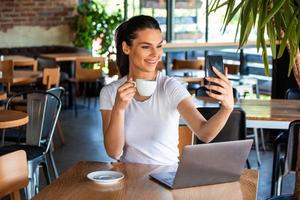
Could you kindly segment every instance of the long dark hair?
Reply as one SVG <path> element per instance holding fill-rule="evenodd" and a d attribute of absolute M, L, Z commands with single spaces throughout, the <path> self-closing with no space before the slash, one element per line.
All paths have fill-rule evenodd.
<path fill-rule="evenodd" d="M 124 54 L 122 47 L 122 42 L 125 41 L 128 46 L 132 46 L 132 42 L 136 37 L 136 32 L 147 28 L 160 30 L 161 31 L 159 24 L 156 19 L 150 16 L 142 15 L 138 15 L 140 16 L 135 16 L 124 22 L 117 27 L 115 34 L 115 40 L 117 52 L 116 59 L 117 65 L 119 69 L 119 71 L 122 77 L 128 74 L 129 72 L 129 60 L 128 55 Z"/>

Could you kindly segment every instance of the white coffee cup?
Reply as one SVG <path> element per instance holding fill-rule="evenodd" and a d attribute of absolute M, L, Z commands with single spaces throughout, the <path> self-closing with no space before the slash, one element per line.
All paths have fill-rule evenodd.
<path fill-rule="evenodd" d="M 151 96 L 154 92 L 156 88 L 157 83 L 156 80 L 149 80 L 141 79 L 137 79 L 136 78 L 135 83 L 138 93 L 142 96 Z"/>

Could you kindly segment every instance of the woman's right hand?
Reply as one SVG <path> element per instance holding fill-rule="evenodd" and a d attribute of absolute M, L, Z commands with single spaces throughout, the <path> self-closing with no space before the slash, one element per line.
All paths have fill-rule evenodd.
<path fill-rule="evenodd" d="M 120 110 L 125 110 L 127 107 L 129 103 L 132 99 L 136 93 L 136 89 L 135 84 L 132 79 L 131 77 L 130 79 L 118 88 L 116 96 L 115 104 L 115 108 L 119 109 Z"/>

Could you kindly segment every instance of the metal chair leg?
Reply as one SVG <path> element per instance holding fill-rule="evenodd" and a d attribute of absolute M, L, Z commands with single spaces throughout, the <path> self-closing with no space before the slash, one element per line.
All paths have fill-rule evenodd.
<path fill-rule="evenodd" d="M 57 121 L 56 127 L 59 135 L 60 141 L 61 139 L 61 144 L 63 144 L 64 146 L 65 142 L 64 135 L 63 131 L 61 127 L 60 121 Z"/>
<path fill-rule="evenodd" d="M 261 162 L 259 150 L 259 142 L 257 130 L 256 128 L 253 129 L 254 135 L 255 145 L 257 160 L 258 166 L 261 166 Z"/>
<path fill-rule="evenodd" d="M 266 150 L 266 149 L 264 137 L 264 133 L 262 128 L 260 128 L 260 132 L 262 147 L 265 152 Z"/>
<path fill-rule="evenodd" d="M 251 169 L 251 167 L 249 159 L 247 159 L 246 164 L 247 164 L 247 168 L 250 169 Z"/>
<path fill-rule="evenodd" d="M 42 161 L 41 166 L 43 169 L 44 174 L 46 179 L 47 184 L 50 184 L 51 183 L 51 179 L 50 175 L 47 161 L 46 157 L 45 156 L 43 163 Z"/>
<path fill-rule="evenodd" d="M 48 152 L 50 160 L 52 167 L 55 177 L 56 178 L 60 177 L 59 176 L 59 174 L 54 160 L 53 153 L 50 151 Z"/>

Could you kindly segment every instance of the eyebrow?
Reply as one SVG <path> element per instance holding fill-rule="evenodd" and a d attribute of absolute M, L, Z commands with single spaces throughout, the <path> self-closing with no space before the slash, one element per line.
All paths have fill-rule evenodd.
<path fill-rule="evenodd" d="M 144 44 L 149 45 L 153 45 L 151 43 L 145 42 L 140 42 L 139 45 Z M 159 45 L 163 43 L 163 40 L 162 40 L 157 44 Z"/>

